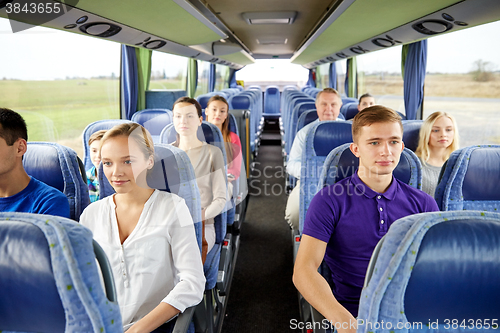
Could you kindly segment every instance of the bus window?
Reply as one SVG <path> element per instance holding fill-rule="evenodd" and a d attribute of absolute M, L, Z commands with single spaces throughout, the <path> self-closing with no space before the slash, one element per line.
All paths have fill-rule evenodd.
<path fill-rule="evenodd" d="M 229 72 L 229 67 L 222 65 L 218 65 L 217 63 L 216 68 L 216 76 L 215 91 L 219 91 L 228 88 Z"/>
<path fill-rule="evenodd" d="M 151 77 L 149 86 L 149 90 L 154 90 L 177 89 L 186 90 L 188 59 L 188 58 L 180 56 L 159 52 L 152 52 Z"/>
<path fill-rule="evenodd" d="M 500 144 L 500 135 L 497 128 L 500 122 L 500 62 L 498 57 L 500 47 L 494 43 L 489 43 L 487 37 L 491 35 L 492 31 L 500 31 L 500 21 L 428 39 L 428 55 L 423 114 L 424 119 L 434 111 L 445 111 L 453 115 L 456 119 L 460 137 L 460 147 L 478 144 Z"/>
<path fill-rule="evenodd" d="M 209 79 L 210 67 L 210 63 L 205 61 L 198 61 L 198 81 L 195 96 L 196 97 L 200 95 L 205 94 L 209 92 Z"/>
<path fill-rule="evenodd" d="M 347 61 L 345 60 L 341 60 L 334 62 L 336 63 L 337 81 L 337 90 L 341 95 L 342 96 L 346 96 L 345 87 L 344 82 L 345 84 L 345 79 L 346 67 Z"/>
<path fill-rule="evenodd" d="M 375 97 L 376 103 L 386 106 L 405 114 L 404 103 L 403 80 L 401 70 L 401 58 L 402 46 L 396 46 L 391 48 L 357 56 L 358 80 L 358 97 L 365 93 L 369 93 Z"/>
<path fill-rule="evenodd" d="M 247 66 L 236 72 L 236 79 L 244 81 L 245 86 L 249 86 L 253 84 L 261 85 L 263 88 L 268 85 L 277 85 L 281 89 L 287 85 L 296 85 L 300 88 L 306 84 L 308 77 L 308 70 L 300 65 L 292 64 L 286 59 L 277 59 L 273 60 L 265 59 L 258 59 L 255 63 Z"/>
<path fill-rule="evenodd" d="M 329 83 L 329 71 L 330 63 L 326 63 L 321 65 L 317 67 L 316 75 L 317 79 L 317 88 L 322 89 L 323 89 L 330 86 Z"/>
<path fill-rule="evenodd" d="M 0 31 L 5 32 L 0 34 L 2 49 L 0 53 L 0 63 L 4 64 L 0 72 L 0 106 L 12 109 L 20 113 L 27 122 L 29 141 L 47 141 L 56 142 L 74 149 L 81 158 L 83 154 L 81 133 L 88 124 L 101 119 L 116 119 L 120 117 L 119 100 L 120 44 L 62 31 L 39 27 L 35 27 L 22 32 L 12 33 L 8 19 L 0 18 Z"/>

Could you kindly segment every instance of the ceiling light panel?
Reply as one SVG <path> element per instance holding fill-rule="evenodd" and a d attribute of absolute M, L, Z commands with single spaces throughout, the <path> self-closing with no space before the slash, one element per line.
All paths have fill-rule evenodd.
<path fill-rule="evenodd" d="M 274 11 L 276 12 L 248 12 L 242 13 L 242 17 L 247 23 L 251 25 L 262 24 L 292 24 L 297 16 L 297 12 L 295 11 L 280 12 Z"/>

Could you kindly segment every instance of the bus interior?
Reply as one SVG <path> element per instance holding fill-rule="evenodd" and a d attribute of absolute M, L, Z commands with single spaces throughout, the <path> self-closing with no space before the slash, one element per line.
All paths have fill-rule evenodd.
<path fill-rule="evenodd" d="M 207 285 L 202 302 L 179 316 L 175 332 L 326 332 L 321 324 L 324 318 L 298 293 L 292 282 L 294 259 L 300 245 L 301 230 L 291 230 L 284 218 L 286 202 L 296 180 L 286 173 L 286 161 L 295 135 L 301 127 L 317 118 L 314 103 L 318 92 L 327 87 L 335 88 L 342 96 L 341 116 L 348 122 L 357 111 L 358 97 L 369 91 L 379 103 L 398 111 L 404 122 L 405 146 L 414 151 L 423 119 L 436 110 L 448 111 L 456 117 L 460 134 L 460 148 L 496 149 L 491 155 L 500 156 L 500 71 L 498 34 L 500 30 L 500 1 L 496 0 L 296 0 L 246 1 L 224 0 L 104 0 L 0 0 L 0 40 L 2 44 L 0 75 L 0 106 L 18 111 L 27 121 L 30 141 L 54 142 L 73 151 L 72 158 L 80 159 L 82 171 L 91 165 L 87 142 L 90 134 L 123 121 L 137 121 L 149 130 L 158 146 L 172 142 L 165 130 L 172 121 L 172 104 L 181 96 L 197 98 L 203 109 L 211 96 L 220 95 L 228 99 L 231 116 L 230 128 L 241 140 L 243 161 L 240 179 L 233 195 L 233 205 L 221 219 L 223 235 L 217 239 L 218 249 L 212 262 L 214 266 L 206 269 Z M 447 208 L 442 210 L 486 210 L 488 221 L 500 222 L 497 209 L 500 198 L 491 185 L 498 187 L 500 171 L 497 163 L 496 169 L 478 178 L 483 180 L 481 201 L 496 202 L 491 208 Z M 351 141 L 351 137 L 326 144 L 326 152 L 314 152 L 307 170 L 320 169 L 330 151 Z M 220 132 L 204 122 L 205 140 L 225 150 Z M 496 305 L 487 301 L 485 313 L 498 315 L 500 288 L 497 282 L 487 300 L 497 297 Z M 309 197 L 317 192 L 319 174 L 309 180 L 314 189 L 304 195 Z M 491 244 L 499 254 L 500 237 L 496 228 L 496 241 Z M 307 208 L 306 199 L 301 199 L 301 222 Z M 459 63 L 470 52 L 473 62 Z M 496 257 L 494 272 L 499 273 L 500 257 Z M 462 35 L 447 43 L 445 38 Z"/>

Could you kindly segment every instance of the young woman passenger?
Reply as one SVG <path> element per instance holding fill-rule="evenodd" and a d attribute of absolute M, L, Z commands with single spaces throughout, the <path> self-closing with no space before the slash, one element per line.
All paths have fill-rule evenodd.
<path fill-rule="evenodd" d="M 231 182 L 239 178 L 241 169 L 242 158 L 241 153 L 241 143 L 237 134 L 229 130 L 229 106 L 225 98 L 216 94 L 210 98 L 207 104 L 205 111 L 207 121 L 218 127 L 222 134 L 226 149 L 227 163 L 227 175 L 229 182 L 229 187 L 228 192 L 232 195 L 232 186 Z"/>
<path fill-rule="evenodd" d="M 452 116 L 445 112 L 438 111 L 431 114 L 424 122 L 420 130 L 418 146 L 416 150 L 416 154 L 420 159 L 422 163 L 422 173 L 423 175 L 422 190 L 433 197 L 436 188 L 441 168 L 452 152 L 459 148 L 459 142 L 458 131 L 455 120 Z"/>
<path fill-rule="evenodd" d="M 107 131 L 101 140 L 100 153 L 104 174 L 117 193 L 93 203 L 87 207 L 81 215 L 80 222 L 91 230 L 96 241 L 101 245 L 109 259 L 113 272 L 124 329 L 129 333 L 142 332 L 172 332 L 174 321 L 163 324 L 188 307 L 198 304 L 201 301 L 205 284 L 203 270 L 191 215 L 184 201 L 174 194 L 149 188 L 146 181 L 147 172 L 154 166 L 154 146 L 149 132 L 137 123 L 127 123 L 118 125 Z"/>
<path fill-rule="evenodd" d="M 177 141 L 172 144 L 186 152 L 193 166 L 200 194 L 202 210 L 202 216 L 204 227 L 202 255 L 203 261 L 208 253 L 215 244 L 215 236 L 214 217 L 221 213 L 226 203 L 226 178 L 223 155 L 220 149 L 199 140 L 197 136 L 197 132 L 202 123 L 202 112 L 200 104 L 194 99 L 187 97 L 181 97 L 173 104 L 173 121 L 175 129 L 177 133 Z"/>
<path fill-rule="evenodd" d="M 99 200 L 99 182 L 98 178 L 97 171 L 99 167 L 100 159 L 99 151 L 100 143 L 102 138 L 106 132 L 106 130 L 100 130 L 93 133 L 90 137 L 88 142 L 90 153 L 90 157 L 93 167 L 86 171 L 87 183 L 89 191 L 90 201 L 93 202 Z"/>

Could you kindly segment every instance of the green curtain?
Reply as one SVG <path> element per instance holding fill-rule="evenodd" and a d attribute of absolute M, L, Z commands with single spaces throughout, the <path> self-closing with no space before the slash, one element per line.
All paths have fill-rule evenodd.
<path fill-rule="evenodd" d="M 350 60 L 348 67 L 349 76 L 348 85 L 348 91 L 346 92 L 348 97 L 358 98 L 357 97 L 357 67 L 357 62 L 356 57 L 352 57 Z"/>
<path fill-rule="evenodd" d="M 136 48 L 135 50 L 137 59 L 138 75 L 138 92 L 137 109 L 138 111 L 146 109 L 146 102 L 145 93 L 147 89 L 148 91 L 151 72 L 151 61 L 152 51 L 144 48 Z"/>
<path fill-rule="evenodd" d="M 187 85 L 187 95 L 192 98 L 196 97 L 195 96 L 197 85 L 198 72 L 197 63 L 196 59 L 194 59 L 190 58 L 188 64 Z"/>
<path fill-rule="evenodd" d="M 404 79 L 405 67 L 406 59 L 407 57 L 410 44 L 404 44 L 402 48 L 401 65 L 401 71 L 403 79 Z"/>

